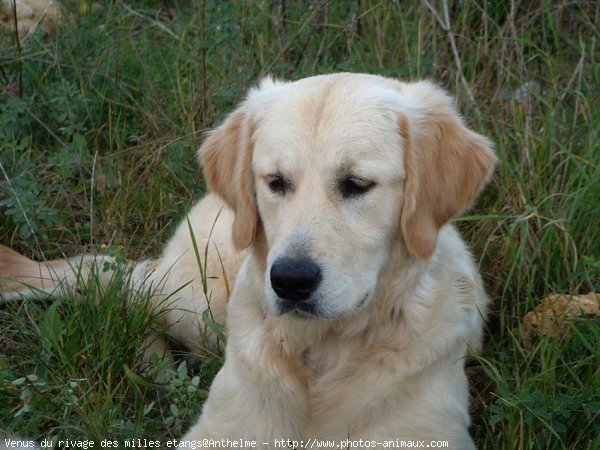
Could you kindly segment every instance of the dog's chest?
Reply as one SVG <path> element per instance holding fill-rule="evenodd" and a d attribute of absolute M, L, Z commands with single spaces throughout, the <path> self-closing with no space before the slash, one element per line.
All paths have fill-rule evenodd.
<path fill-rule="evenodd" d="M 329 341 L 313 347 L 306 349 L 303 355 L 303 362 L 307 375 L 307 393 L 309 405 L 315 407 L 329 403 L 333 400 L 344 387 L 347 381 L 352 378 L 356 368 L 356 356 L 361 354 L 365 351 L 358 342 L 346 341 L 342 347 L 337 341 Z"/>
<path fill-rule="evenodd" d="M 344 341 L 344 345 L 339 345 L 339 341 L 326 342 L 306 350 L 303 355 L 303 361 L 308 373 L 307 382 L 307 435 L 329 437 L 339 434 L 340 430 L 347 431 L 347 427 L 350 423 L 357 432 L 365 426 L 365 417 L 370 417 L 380 406 L 375 406 L 371 400 L 379 397 L 387 382 L 377 383 L 376 378 L 381 379 L 382 369 L 361 357 L 370 352 L 358 338 L 356 341 Z M 360 399 L 369 399 L 368 404 L 362 404 Z"/>
<path fill-rule="evenodd" d="M 311 347 L 305 350 L 302 356 L 303 362 L 308 374 L 309 386 L 313 386 L 334 375 L 334 374 L 343 370 L 347 362 L 346 351 L 338 346 L 336 346 L 331 343 L 325 343 L 320 345 Z"/>

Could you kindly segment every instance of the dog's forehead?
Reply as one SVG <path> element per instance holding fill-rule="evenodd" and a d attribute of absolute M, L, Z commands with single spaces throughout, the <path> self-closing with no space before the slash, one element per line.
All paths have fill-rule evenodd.
<path fill-rule="evenodd" d="M 254 122 L 255 159 L 259 167 L 264 165 L 266 169 L 273 166 L 295 168 L 303 163 L 333 166 L 353 165 L 359 162 L 364 165 L 383 160 L 394 163 L 396 156 L 400 156 L 401 138 L 398 127 L 399 123 L 398 113 L 393 107 L 393 91 L 375 82 L 349 82 L 335 78 L 285 85 L 255 109 Z"/>

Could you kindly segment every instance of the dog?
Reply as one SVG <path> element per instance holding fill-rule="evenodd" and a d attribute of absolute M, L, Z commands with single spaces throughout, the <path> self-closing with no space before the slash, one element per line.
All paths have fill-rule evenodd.
<path fill-rule="evenodd" d="M 466 127 L 448 94 L 428 81 L 409 83 L 373 75 L 344 73 L 310 77 L 292 82 L 263 79 L 200 147 L 199 155 L 210 192 L 193 208 L 157 260 L 140 262 L 133 268 L 132 288 L 153 281 L 157 300 L 177 290 L 177 306 L 160 317 L 172 335 L 193 350 L 199 350 L 203 312 L 209 304 L 216 321 L 226 320 L 227 336 L 224 365 L 215 378 L 197 423 L 189 429 L 179 445 L 183 448 L 207 439 L 254 442 L 258 446 L 292 445 L 299 448 L 323 440 L 348 446 L 359 441 L 379 448 L 400 440 L 416 442 L 445 441 L 447 448 L 466 449 L 475 447 L 469 432 L 468 384 L 464 369 L 466 353 L 480 350 L 488 298 L 470 252 L 449 220 L 468 209 L 491 176 L 497 160 L 489 140 Z M 106 261 L 107 257 L 90 255 L 38 264 L 3 246 L 0 250 L 0 271 L 5 299 L 55 293 L 58 286 L 73 285 L 74 279 Z M 208 296 L 199 280 L 194 246 L 207 249 Z M 167 352 L 157 339 L 152 350 Z"/>

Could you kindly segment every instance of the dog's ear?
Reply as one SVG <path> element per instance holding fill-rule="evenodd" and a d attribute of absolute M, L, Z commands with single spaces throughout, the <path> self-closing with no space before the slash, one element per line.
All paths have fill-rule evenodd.
<path fill-rule="evenodd" d="M 422 82 L 412 86 L 410 90 L 411 105 L 406 114 L 400 113 L 399 126 L 403 139 L 406 177 L 404 205 L 402 210 L 401 225 L 407 248 L 414 255 L 421 259 L 429 259 L 435 251 L 439 229 L 449 220 L 469 207 L 490 176 L 497 160 L 488 139 L 468 129 L 457 112 L 451 99 L 438 88 L 429 83 Z"/>
<path fill-rule="evenodd" d="M 205 177 L 210 188 L 224 200 L 233 210 L 235 214 L 232 236 L 235 247 L 240 250 L 249 246 L 255 239 L 258 227 L 258 215 L 254 192 L 253 177 L 251 166 L 253 151 L 252 125 L 247 113 L 239 108 L 227 118 L 224 123 L 211 133 L 199 150 L 199 154 Z"/>

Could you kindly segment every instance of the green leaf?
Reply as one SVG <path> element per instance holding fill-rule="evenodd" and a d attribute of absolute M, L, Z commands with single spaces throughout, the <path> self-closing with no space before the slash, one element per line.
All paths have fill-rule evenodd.
<path fill-rule="evenodd" d="M 225 330 L 223 325 L 219 323 L 214 321 L 211 313 L 208 308 L 203 311 L 202 316 L 204 322 L 208 328 L 212 330 L 215 334 L 222 342 L 226 342 Z"/>
<path fill-rule="evenodd" d="M 127 366 L 129 365 L 124 365 L 123 367 L 125 371 L 127 378 L 128 378 L 136 384 L 147 388 L 153 388 L 157 386 L 157 385 L 148 381 L 144 378 L 133 371 Z"/>

